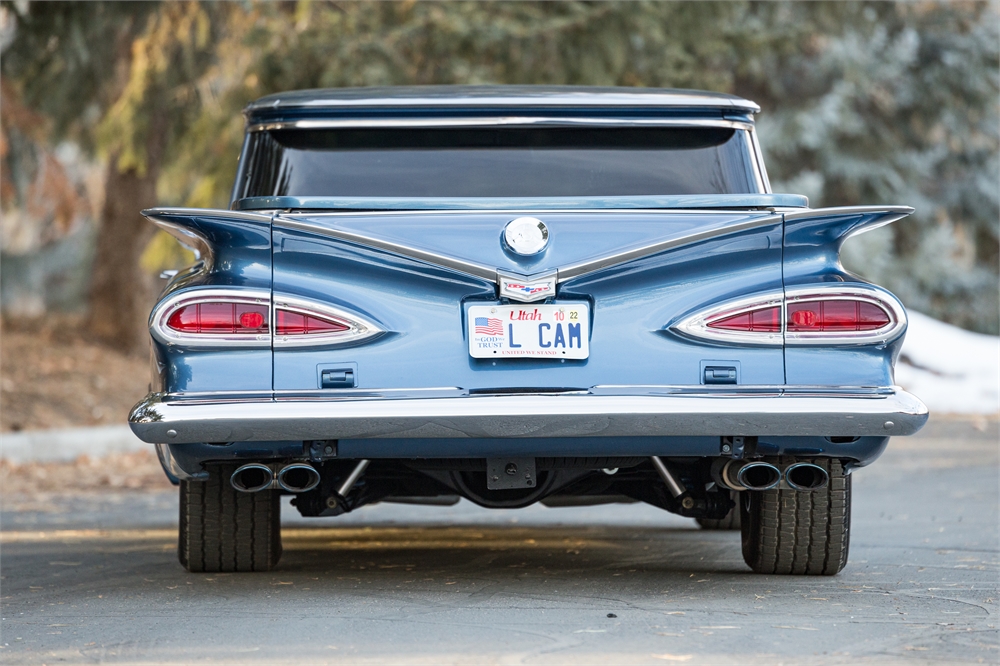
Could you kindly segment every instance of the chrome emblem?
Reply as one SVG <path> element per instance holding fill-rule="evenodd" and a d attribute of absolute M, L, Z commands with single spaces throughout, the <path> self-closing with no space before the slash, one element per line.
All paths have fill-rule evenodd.
<path fill-rule="evenodd" d="M 541 220 L 531 217 L 520 217 L 509 222 L 505 227 L 503 237 L 508 248 L 515 253 L 524 256 L 534 255 L 544 250 L 548 242 L 549 233 L 547 227 Z"/>
<path fill-rule="evenodd" d="M 526 276 L 508 274 L 498 271 L 498 275 L 500 287 L 500 296 L 523 302 L 534 302 L 555 296 L 557 279 L 557 273 L 541 274 Z"/>

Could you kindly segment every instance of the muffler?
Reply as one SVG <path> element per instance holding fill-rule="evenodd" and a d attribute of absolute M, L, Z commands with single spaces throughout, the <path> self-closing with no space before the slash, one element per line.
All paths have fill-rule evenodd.
<path fill-rule="evenodd" d="M 320 482 L 320 475 L 318 471 L 310 465 L 302 463 L 288 464 L 278 472 L 277 479 L 278 486 L 286 491 L 294 493 L 300 493 L 309 491 L 316 487 Z"/>
<path fill-rule="evenodd" d="M 789 488 L 799 491 L 810 491 L 823 488 L 829 483 L 829 473 L 822 467 L 812 463 L 796 463 L 787 467 L 784 472 L 784 476 L 785 482 Z"/>
<path fill-rule="evenodd" d="M 769 490 L 778 487 L 782 477 L 781 471 L 775 466 L 769 463 L 759 461 L 727 460 L 713 475 L 718 484 L 736 491 L 748 490 L 759 491 Z"/>
<path fill-rule="evenodd" d="M 233 488 L 241 492 L 256 492 L 265 490 L 271 487 L 274 479 L 273 471 L 267 466 L 259 463 L 250 463 L 242 466 L 235 470 L 231 477 L 230 481 Z"/>

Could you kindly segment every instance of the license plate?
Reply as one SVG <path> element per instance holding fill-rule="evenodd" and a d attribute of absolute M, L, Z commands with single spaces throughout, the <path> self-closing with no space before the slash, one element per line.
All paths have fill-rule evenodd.
<path fill-rule="evenodd" d="M 554 304 L 524 305 L 495 305 L 470 306 L 467 312 L 469 348 L 470 355 L 475 358 L 506 358 L 519 357 L 542 358 L 585 359 L 589 357 L 589 304 L 585 302 L 565 302 Z"/>

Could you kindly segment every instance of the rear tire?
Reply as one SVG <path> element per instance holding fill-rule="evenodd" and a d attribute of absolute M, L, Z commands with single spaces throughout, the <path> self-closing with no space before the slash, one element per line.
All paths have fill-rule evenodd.
<path fill-rule="evenodd" d="M 267 571 L 277 565 L 282 552 L 280 529 L 280 493 L 269 490 L 252 493 L 237 492 L 229 483 L 229 477 L 235 470 L 235 466 L 211 466 L 208 481 L 180 481 L 180 521 L 178 555 L 180 563 L 190 572 L 234 572 Z"/>
<path fill-rule="evenodd" d="M 736 504 L 724 518 L 718 519 L 699 518 L 695 520 L 703 529 L 712 530 L 741 530 L 741 513 L 739 505 L 739 494 L 735 492 L 729 493 Z"/>
<path fill-rule="evenodd" d="M 813 459 L 813 463 L 823 467 L 829 472 L 829 483 L 825 488 L 812 491 L 776 490 L 760 491 L 742 491 L 739 502 L 742 526 L 742 548 L 745 562 L 757 573 L 792 575 L 835 575 L 843 569 L 848 560 L 851 504 L 851 477 L 844 474 L 843 464 L 839 460 Z M 800 461 L 793 458 L 783 458 L 778 462 L 781 467 Z"/>

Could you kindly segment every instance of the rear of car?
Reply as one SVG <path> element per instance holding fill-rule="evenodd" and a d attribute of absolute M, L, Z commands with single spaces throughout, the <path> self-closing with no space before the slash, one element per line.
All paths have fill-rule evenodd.
<path fill-rule="evenodd" d="M 144 214 L 198 252 L 199 262 L 174 277 L 150 317 L 156 388 L 129 417 L 136 435 L 156 445 L 165 469 L 181 488 L 181 562 L 197 571 L 269 569 L 280 557 L 279 495 L 288 493 L 303 516 L 334 516 L 376 501 L 446 504 L 465 498 L 486 507 L 563 506 L 639 500 L 697 520 L 707 528 L 742 526 L 744 558 L 758 572 L 833 574 L 847 563 L 851 470 L 876 460 L 892 435 L 912 434 L 928 416 L 921 402 L 893 385 L 893 367 L 906 327 L 906 313 L 895 296 L 844 271 L 837 256 L 845 238 L 908 215 L 908 207 L 809 208 L 804 197 L 771 193 L 753 126 L 754 104 L 731 96 L 692 92 L 609 89 L 433 88 L 299 92 L 265 98 L 247 108 L 248 130 L 229 210 L 154 209 Z"/>

